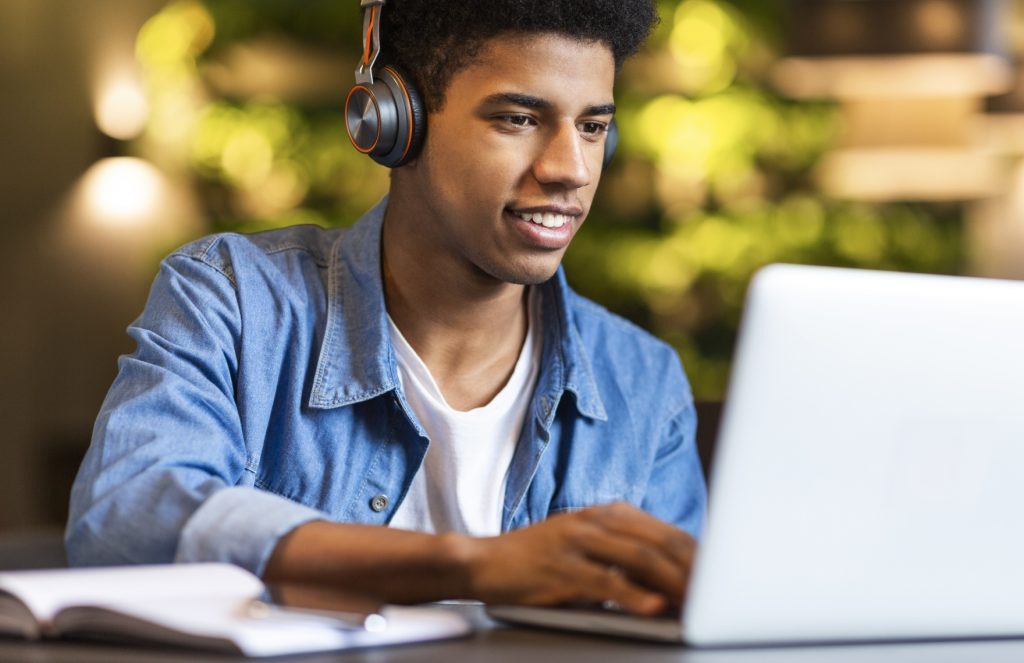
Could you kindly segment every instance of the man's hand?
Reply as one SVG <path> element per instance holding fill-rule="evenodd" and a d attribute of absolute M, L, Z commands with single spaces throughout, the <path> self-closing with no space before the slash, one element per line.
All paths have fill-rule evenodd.
<path fill-rule="evenodd" d="M 636 614 L 655 615 L 671 607 L 678 608 L 685 592 L 696 545 L 689 535 L 623 502 L 559 515 L 532 526 L 491 538 L 476 538 L 451 533 L 440 536 L 385 527 L 313 521 L 299 527 L 280 541 L 264 570 L 264 579 L 271 583 L 310 585 L 339 588 L 350 594 L 391 603 L 414 603 L 457 598 L 474 598 L 489 603 L 548 605 L 577 601 L 596 602 L 611 601 Z"/>
<path fill-rule="evenodd" d="M 685 592 L 695 551 L 695 542 L 690 535 L 626 503 L 615 503 L 556 516 L 535 525 L 492 538 L 470 540 L 469 580 L 472 596 L 488 603 L 547 605 L 579 601 L 596 602 L 613 601 L 627 611 L 643 615 L 655 615 L 670 607 L 679 608 Z"/>

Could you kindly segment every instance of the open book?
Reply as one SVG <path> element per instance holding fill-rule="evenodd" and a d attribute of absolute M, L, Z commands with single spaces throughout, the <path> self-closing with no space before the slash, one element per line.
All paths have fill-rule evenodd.
<path fill-rule="evenodd" d="M 268 609 L 259 601 L 266 589 L 257 577 L 238 567 L 226 564 L 166 565 L 0 572 L 0 632 L 34 639 L 65 636 L 172 645 L 253 656 L 270 656 L 417 642 L 461 636 L 471 631 L 468 622 L 456 613 L 434 608 L 383 607 L 373 629 L 351 625 L 351 619 L 332 619 L 329 613 Z"/>

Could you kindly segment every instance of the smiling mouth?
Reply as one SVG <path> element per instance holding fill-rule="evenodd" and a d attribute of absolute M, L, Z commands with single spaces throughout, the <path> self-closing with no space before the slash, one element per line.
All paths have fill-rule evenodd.
<path fill-rule="evenodd" d="M 573 217 L 569 215 L 550 212 L 520 212 L 513 210 L 508 210 L 514 215 L 526 221 L 548 228 L 558 228 L 572 221 Z"/>

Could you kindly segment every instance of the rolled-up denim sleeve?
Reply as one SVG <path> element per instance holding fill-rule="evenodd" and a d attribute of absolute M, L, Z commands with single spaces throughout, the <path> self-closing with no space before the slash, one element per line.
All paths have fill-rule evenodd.
<path fill-rule="evenodd" d="M 66 536 L 67 558 L 72 565 L 103 565 L 184 561 L 227 561 L 260 573 L 280 537 L 304 522 L 326 517 L 320 512 L 253 487 L 254 456 L 244 440 L 235 393 L 242 328 L 237 295 L 230 272 L 191 255 L 175 254 L 163 262 L 143 314 L 128 328 L 137 350 L 119 360 L 119 371 L 98 416 L 90 446 L 73 487 Z"/>
<path fill-rule="evenodd" d="M 703 527 L 707 505 L 707 494 L 706 483 L 696 444 L 696 433 L 697 421 L 696 410 L 680 363 L 677 358 L 669 364 L 674 374 L 669 384 L 678 384 L 677 392 L 685 395 L 681 405 L 677 404 L 661 427 L 658 449 L 647 491 L 642 504 L 643 508 L 663 520 L 672 523 L 691 534 L 695 538 L 699 538 Z"/>

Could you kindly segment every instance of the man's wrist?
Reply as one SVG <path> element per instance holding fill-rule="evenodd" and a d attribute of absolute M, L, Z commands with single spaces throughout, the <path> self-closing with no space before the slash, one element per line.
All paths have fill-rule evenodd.
<path fill-rule="evenodd" d="M 483 539 L 476 538 L 458 533 L 446 533 L 437 536 L 440 552 L 439 559 L 444 560 L 444 566 L 448 571 L 453 583 L 452 589 L 457 597 L 467 599 L 482 600 L 477 587 L 476 579 L 483 554 Z"/>

